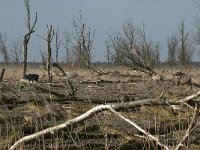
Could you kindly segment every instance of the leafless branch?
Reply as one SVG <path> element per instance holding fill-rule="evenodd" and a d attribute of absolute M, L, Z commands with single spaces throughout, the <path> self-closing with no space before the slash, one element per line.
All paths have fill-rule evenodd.
<path fill-rule="evenodd" d="M 186 139 L 189 135 L 190 137 L 190 135 L 192 132 L 192 130 L 193 132 L 195 128 L 196 127 L 192 128 L 195 122 L 197 110 L 197 107 L 195 107 L 193 116 L 188 128 L 185 134 L 181 140 L 177 145 L 174 150 L 179 150 L 179 149 L 182 145 L 182 144 Z"/>
<path fill-rule="evenodd" d="M 34 22 L 31 27 L 31 22 L 30 18 L 31 18 L 30 14 L 31 16 L 30 11 L 29 0 L 24 0 L 24 2 L 27 12 L 27 20 L 26 25 L 27 23 L 28 32 L 24 35 L 23 48 L 23 77 L 24 79 L 26 75 L 27 65 L 27 54 L 28 44 L 32 33 L 34 33 L 34 28 L 36 24 L 37 20 L 37 11 L 36 13 Z"/>
<path fill-rule="evenodd" d="M 170 150 L 169 149 L 167 146 L 160 142 L 158 138 L 152 135 L 148 132 L 143 129 L 134 122 L 129 119 L 128 119 L 121 115 L 121 114 L 110 107 L 109 110 L 111 111 L 116 115 L 127 122 L 128 123 L 130 124 L 145 135 L 150 138 L 154 140 L 154 142 L 155 140 L 157 144 L 162 147 L 166 149 L 166 150 Z"/>
<path fill-rule="evenodd" d="M 90 118 L 96 114 L 103 111 L 108 110 L 112 111 L 113 113 L 124 120 L 129 123 L 140 131 L 147 136 L 152 139 L 156 141 L 158 145 L 159 145 L 167 150 L 169 150 L 169 148 L 165 145 L 158 141 L 160 140 L 151 134 L 140 127 L 135 123 L 121 115 L 121 114 L 115 111 L 116 110 L 122 108 L 126 108 L 134 106 L 154 103 L 152 104 L 159 103 L 158 100 L 159 99 L 147 99 L 145 100 L 135 101 L 127 103 L 114 104 L 100 105 L 95 107 L 83 114 L 73 119 L 67 121 L 59 125 L 57 125 L 53 127 L 48 128 L 42 131 L 40 131 L 31 135 L 26 136 L 20 139 L 11 146 L 9 150 L 13 150 L 19 146 L 22 143 L 29 141 L 38 137 L 42 135 L 66 128 L 73 125 L 80 123 Z M 194 122 L 194 119 L 196 115 L 196 112 L 197 108 L 195 108 L 195 112 L 193 116 L 192 120 L 185 135 L 177 146 L 181 144 L 188 136 L 193 130 L 191 128 Z M 196 97 L 200 96 L 200 91 L 195 94 L 187 97 L 183 100 L 184 99 L 182 99 L 176 102 L 178 103 L 179 102 L 180 103 L 185 101 L 185 100 L 189 100 Z M 159 102 L 162 103 L 166 103 L 164 102 Z"/>

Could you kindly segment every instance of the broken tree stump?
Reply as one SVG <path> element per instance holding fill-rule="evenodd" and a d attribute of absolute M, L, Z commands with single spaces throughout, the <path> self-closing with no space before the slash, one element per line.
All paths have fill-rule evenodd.
<path fill-rule="evenodd" d="M 1 73 L 0 80 L 1 82 L 3 79 L 3 77 L 5 72 L 5 68 L 3 68 Z"/>

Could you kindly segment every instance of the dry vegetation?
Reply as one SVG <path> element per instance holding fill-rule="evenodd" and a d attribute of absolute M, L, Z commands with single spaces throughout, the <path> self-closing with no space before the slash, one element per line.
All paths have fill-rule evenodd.
<path fill-rule="evenodd" d="M 28 73 L 36 73 L 40 75 L 40 79 L 38 83 L 25 83 L 19 81 L 22 74 L 22 66 L 0 66 L 6 68 L 5 76 L 0 85 L 0 108 L 0 120 L 1 124 L 0 129 L 0 149 L 8 149 L 18 140 L 23 137 L 62 123 L 68 120 L 75 118 L 93 108 L 101 104 L 119 104 L 123 106 L 116 109 L 122 115 L 139 126 L 152 135 L 158 138 L 160 142 L 170 147 L 175 147 L 183 138 L 187 130 L 191 131 L 182 143 L 180 149 L 187 149 L 194 150 L 200 149 L 199 124 L 199 109 L 194 113 L 195 107 L 200 102 L 198 97 L 184 103 L 176 103 L 180 99 L 196 93 L 200 90 L 199 86 L 200 80 L 200 71 L 198 67 L 176 68 L 188 75 L 192 75 L 192 85 L 186 84 L 182 84 L 178 85 L 173 82 L 174 78 L 172 74 L 172 70 L 168 68 L 156 69 L 159 74 L 164 76 L 164 80 L 155 81 L 143 73 L 126 68 L 109 66 L 105 67 L 104 66 L 97 68 L 107 73 L 101 76 L 91 70 L 76 68 L 69 68 L 63 67 L 65 71 L 76 71 L 78 76 L 70 80 L 73 86 L 77 89 L 74 96 L 70 94 L 71 88 L 66 79 L 61 76 L 54 76 L 52 84 L 47 84 L 45 78 L 46 72 L 39 66 L 29 66 Z M 107 110 L 107 111 L 96 113 L 91 117 L 77 124 L 75 123 L 61 130 L 57 130 L 38 137 L 27 142 L 20 144 L 16 149 L 60 149 L 68 149 L 72 150 L 87 149 L 118 149 L 125 150 L 132 149 L 136 150 L 161 149 L 161 147 L 152 139 L 113 113 Z M 53 68 L 54 73 L 60 74 L 59 70 Z M 153 101 L 142 103 L 143 101 L 148 99 Z M 55 111 L 51 110 L 49 106 L 53 106 Z"/>

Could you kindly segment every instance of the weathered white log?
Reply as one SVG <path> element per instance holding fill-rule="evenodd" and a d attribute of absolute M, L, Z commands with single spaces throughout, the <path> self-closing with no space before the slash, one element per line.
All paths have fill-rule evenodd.
<path fill-rule="evenodd" d="M 135 101 L 126 103 L 118 104 L 114 104 L 100 105 L 95 107 L 83 114 L 73 119 L 67 121 L 59 125 L 52 127 L 46 129 L 38 132 L 31 135 L 26 136 L 20 139 L 11 146 L 9 150 L 13 150 L 18 147 L 21 143 L 29 141 L 35 138 L 48 133 L 52 133 L 55 131 L 63 129 L 68 127 L 69 126 L 77 124 L 82 122 L 90 118 L 95 115 L 95 114 L 103 111 L 108 110 L 112 111 L 113 113 L 126 121 L 132 125 L 143 133 L 150 138 L 156 141 L 158 145 L 159 145 L 167 150 L 169 150 L 169 148 L 161 143 L 160 143 L 158 139 L 146 131 L 141 128 L 136 124 L 128 119 L 124 117 L 114 110 L 115 109 L 125 108 L 129 107 L 134 106 L 145 104 L 158 103 L 163 103 L 161 102 L 157 102 L 160 100 L 158 99 L 144 99 L 146 100 Z M 187 100 L 190 100 L 196 98 L 200 96 L 200 91 L 197 93 L 187 97 L 179 100 L 174 103 L 182 103 L 189 101 Z M 171 100 L 172 101 L 169 100 L 169 104 L 171 102 L 175 102 Z"/>
<path fill-rule="evenodd" d="M 112 105 L 100 105 L 96 107 L 94 107 L 94 108 L 79 116 L 71 120 L 67 120 L 66 122 L 59 125 L 48 128 L 44 130 L 38 132 L 31 135 L 26 136 L 20 139 L 11 146 L 9 150 L 13 150 L 18 147 L 21 143 L 32 140 L 32 139 L 36 139 L 35 138 L 48 133 L 53 133 L 54 131 L 63 129 L 68 127 L 69 126 L 83 122 L 85 120 L 86 120 L 94 115 L 95 113 L 100 112 L 104 110 L 108 110 L 111 106 Z"/>
<path fill-rule="evenodd" d="M 137 124 L 121 115 L 121 114 L 115 111 L 112 107 L 112 105 L 98 105 L 100 106 L 95 107 L 83 114 L 71 120 L 69 120 L 62 124 L 52 127 L 46 129 L 42 131 L 40 131 L 31 135 L 26 136 L 20 139 L 12 146 L 11 146 L 9 150 L 14 150 L 19 145 L 24 142 L 31 140 L 37 137 L 48 133 L 52 133 L 57 130 L 59 130 L 68 127 L 70 125 L 77 124 L 89 118 L 94 115 L 94 114 L 105 110 L 109 110 L 119 117 L 121 118 L 130 124 L 143 133 L 148 137 L 156 141 L 158 145 L 159 145 L 167 150 L 169 150 L 169 148 L 165 145 L 159 142 L 158 138 L 157 138 L 137 125 Z"/>

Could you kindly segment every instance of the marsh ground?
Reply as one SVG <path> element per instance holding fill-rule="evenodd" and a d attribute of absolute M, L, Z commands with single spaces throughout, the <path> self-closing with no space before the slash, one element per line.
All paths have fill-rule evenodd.
<path fill-rule="evenodd" d="M 162 96 L 159 100 L 164 101 L 167 99 L 177 100 L 193 94 L 200 90 L 199 86 L 194 86 L 182 85 L 178 86 L 168 81 L 172 78 L 172 69 L 165 67 L 157 68 L 156 71 L 164 74 L 166 81 L 158 82 L 152 81 L 148 76 L 140 72 L 132 70 L 128 68 L 108 66 L 98 68 L 105 72 L 110 72 L 109 74 L 100 76 L 89 70 L 77 68 L 63 68 L 67 71 L 76 71 L 80 75 L 71 80 L 73 85 L 77 89 L 75 97 L 69 96 L 70 88 L 67 82 L 60 76 L 54 77 L 51 84 L 46 84 L 45 76 L 46 72 L 39 66 L 31 66 L 27 69 L 29 73 L 38 73 L 41 77 L 38 83 L 28 83 L 20 82 L 21 72 L 21 66 L 1 66 L 6 68 L 4 79 L 0 84 L 0 124 L 0 149 L 7 149 L 18 139 L 24 136 L 44 129 L 51 126 L 56 125 L 65 121 L 76 117 L 90 109 L 100 104 L 111 103 L 123 103 L 145 99 L 153 99 Z M 151 140 L 146 138 L 132 126 L 118 118 L 109 112 L 105 112 L 97 114 L 83 123 L 61 131 L 43 136 L 22 145 L 19 149 L 81 149 L 161 149 Z M 184 105 L 181 110 L 175 112 L 167 105 L 143 105 L 119 110 L 124 116 L 130 119 L 152 134 L 158 136 L 161 141 L 167 145 L 175 145 L 183 136 L 189 124 L 193 111 Z M 59 118 L 49 114 L 43 101 L 61 104 L 64 109 L 63 116 Z M 200 69 L 197 67 L 176 68 L 187 74 L 192 75 L 192 80 L 196 83 L 200 83 Z M 200 142 L 198 135 L 200 131 L 198 128 L 187 141 L 186 139 L 185 145 L 188 145 L 187 149 L 199 149 Z M 118 88 L 119 84 L 123 85 L 123 91 Z M 60 73 L 54 67 L 54 72 Z"/>

